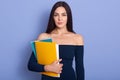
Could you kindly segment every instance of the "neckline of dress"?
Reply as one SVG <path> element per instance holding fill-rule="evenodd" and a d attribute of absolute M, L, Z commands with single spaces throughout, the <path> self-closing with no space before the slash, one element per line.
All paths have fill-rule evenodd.
<path fill-rule="evenodd" d="M 57 44 L 60 46 L 85 46 L 83 45 L 78 45 L 66 44 Z"/>

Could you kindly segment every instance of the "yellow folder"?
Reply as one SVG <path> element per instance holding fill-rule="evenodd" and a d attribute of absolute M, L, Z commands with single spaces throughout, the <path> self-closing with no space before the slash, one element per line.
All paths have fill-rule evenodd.
<path fill-rule="evenodd" d="M 36 54 L 38 63 L 43 65 L 47 65 L 53 63 L 54 61 L 59 59 L 59 46 L 54 42 L 43 42 L 37 41 L 35 42 Z M 60 77 L 60 74 L 55 73 L 51 72 L 41 72 L 41 74 L 42 74 L 54 77 Z"/>

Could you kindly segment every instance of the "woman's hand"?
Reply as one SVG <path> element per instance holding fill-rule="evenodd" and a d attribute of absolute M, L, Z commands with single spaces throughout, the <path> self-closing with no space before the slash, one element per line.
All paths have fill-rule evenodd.
<path fill-rule="evenodd" d="M 44 71 L 50 72 L 54 72 L 60 74 L 58 73 L 62 73 L 62 68 L 63 64 L 59 63 L 63 60 L 62 59 L 58 59 L 60 60 L 55 61 L 51 64 L 49 65 L 45 65 L 44 69 L 46 70 Z"/>

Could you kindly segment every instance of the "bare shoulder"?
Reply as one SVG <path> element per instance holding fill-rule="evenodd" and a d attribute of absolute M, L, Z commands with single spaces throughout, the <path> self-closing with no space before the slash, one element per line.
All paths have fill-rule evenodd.
<path fill-rule="evenodd" d="M 77 45 L 84 45 L 84 43 L 83 36 L 80 34 L 74 34 L 74 38 Z"/>
<path fill-rule="evenodd" d="M 46 33 L 42 33 L 38 36 L 37 40 L 39 40 L 46 39 L 50 37 L 50 34 Z"/>

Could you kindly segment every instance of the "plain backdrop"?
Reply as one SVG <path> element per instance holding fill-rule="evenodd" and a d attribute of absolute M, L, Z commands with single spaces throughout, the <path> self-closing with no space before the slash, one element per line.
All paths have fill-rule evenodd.
<path fill-rule="evenodd" d="M 70 6 L 72 10 L 73 18 L 73 24 L 75 32 L 82 35 L 84 38 L 85 49 L 84 50 L 84 57 L 85 75 L 85 79 L 88 80 L 120 80 L 120 0 L 65 0 Z M 27 68 L 27 64 L 32 50 L 31 51 L 30 41 L 37 39 L 38 35 L 46 30 L 47 25 L 50 12 L 51 9 L 55 2 L 59 1 L 57 0 L 0 0 L 0 80 L 40 80 L 41 77 L 39 73 L 29 71 Z"/>

